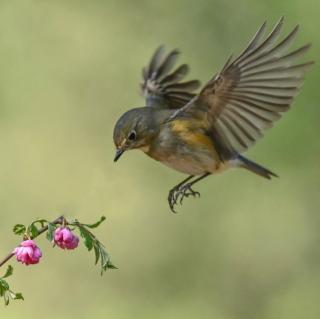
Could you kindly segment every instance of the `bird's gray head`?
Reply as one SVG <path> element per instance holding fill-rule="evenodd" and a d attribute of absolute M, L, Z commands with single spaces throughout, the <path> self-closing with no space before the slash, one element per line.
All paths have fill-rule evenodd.
<path fill-rule="evenodd" d="M 149 146 L 153 136 L 154 129 L 153 120 L 153 116 L 152 111 L 150 107 L 143 107 L 129 110 L 120 117 L 115 126 L 113 136 L 114 143 L 116 147 L 116 153 L 114 161 L 117 161 L 120 157 L 126 150 L 133 149 L 141 149 L 145 151 L 147 150 Z"/>

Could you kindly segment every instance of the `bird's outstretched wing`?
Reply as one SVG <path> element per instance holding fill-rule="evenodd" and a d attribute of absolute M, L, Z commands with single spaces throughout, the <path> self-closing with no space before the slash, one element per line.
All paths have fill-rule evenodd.
<path fill-rule="evenodd" d="M 147 106 L 153 106 L 177 109 L 183 106 L 188 102 L 196 95 L 194 92 L 200 86 L 200 82 L 197 80 L 193 80 L 185 82 L 180 81 L 189 73 L 189 68 L 187 64 L 182 64 L 173 71 L 172 70 L 175 64 L 179 54 L 179 50 L 174 50 L 165 55 L 165 50 L 164 46 L 160 46 L 153 55 L 148 65 L 142 69 L 142 73 L 141 94 L 145 97 Z"/>
<path fill-rule="evenodd" d="M 220 72 L 204 86 L 199 95 L 191 102 L 181 109 L 176 111 L 173 118 L 188 113 L 192 115 L 203 112 L 208 123 L 208 129 L 222 160 L 227 160 L 249 148 L 256 140 L 262 136 L 262 131 L 271 127 L 275 121 L 281 117 L 281 113 L 287 111 L 303 83 L 305 70 L 314 62 L 296 64 L 295 61 L 309 49 L 310 43 L 288 53 L 287 50 L 294 40 L 298 30 L 298 25 L 281 41 L 277 41 L 283 24 L 283 16 L 268 36 L 264 38 L 266 23 L 262 25 L 244 51 L 234 60 L 230 58 Z"/>

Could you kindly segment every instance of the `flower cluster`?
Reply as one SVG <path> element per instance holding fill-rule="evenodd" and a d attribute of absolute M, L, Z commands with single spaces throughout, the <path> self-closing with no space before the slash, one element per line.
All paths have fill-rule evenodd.
<path fill-rule="evenodd" d="M 19 246 L 14 249 L 13 253 L 16 257 L 17 261 L 27 265 L 39 263 L 41 256 L 42 258 L 42 253 L 40 249 L 33 240 L 29 239 L 23 241 Z M 74 234 L 69 228 L 65 227 L 60 227 L 55 230 L 53 242 L 59 247 L 63 249 L 75 249 L 78 245 L 79 241 L 79 237 Z"/>
<path fill-rule="evenodd" d="M 78 247 L 80 239 L 74 232 L 78 231 L 82 239 L 85 246 L 89 251 L 93 251 L 95 256 L 95 265 L 100 261 L 101 267 L 101 274 L 107 270 L 116 268 L 111 262 L 108 254 L 104 246 L 95 236 L 91 230 L 98 227 L 105 219 L 104 215 L 96 222 L 92 224 L 86 224 L 82 223 L 77 220 L 68 221 L 62 216 L 51 222 L 44 219 L 37 219 L 28 226 L 21 224 L 14 225 L 13 231 L 15 234 L 23 237 L 23 241 L 7 256 L 0 261 L 0 268 L 10 259 L 15 256 L 16 260 L 21 263 L 27 265 L 31 265 L 39 263 L 42 256 L 42 252 L 33 239 L 46 232 L 46 237 L 53 245 L 65 250 L 72 250 Z M 12 275 L 13 271 L 13 267 L 9 265 L 6 272 L 0 279 L 0 298 L 4 298 L 5 305 L 8 305 L 10 300 L 24 299 L 21 293 L 15 293 L 11 290 L 6 278 Z"/>

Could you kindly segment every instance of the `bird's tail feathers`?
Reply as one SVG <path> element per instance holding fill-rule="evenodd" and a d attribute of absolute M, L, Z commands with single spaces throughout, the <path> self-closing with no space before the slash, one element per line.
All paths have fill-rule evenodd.
<path fill-rule="evenodd" d="M 265 178 L 270 179 L 273 177 L 280 177 L 274 173 L 266 168 L 244 157 L 240 155 L 237 158 L 236 162 L 238 167 L 241 167 L 246 169 L 256 174 Z"/>

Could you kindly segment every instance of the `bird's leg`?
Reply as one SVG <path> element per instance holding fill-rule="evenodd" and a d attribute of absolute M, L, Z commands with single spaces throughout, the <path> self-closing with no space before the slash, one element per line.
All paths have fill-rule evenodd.
<path fill-rule="evenodd" d="M 200 197 L 200 193 L 196 191 L 195 192 L 192 188 L 193 185 L 206 177 L 212 173 L 206 173 L 201 176 L 188 183 L 187 182 L 195 176 L 190 176 L 186 179 L 173 188 L 169 193 L 168 202 L 169 200 L 170 209 L 174 212 L 175 212 L 174 207 L 177 203 L 180 197 L 180 204 L 182 204 L 184 197 L 188 197 L 191 196 L 196 197 Z"/>
<path fill-rule="evenodd" d="M 176 196 L 176 203 L 178 200 L 180 196 L 180 204 L 182 204 L 184 198 L 187 197 L 191 196 L 196 197 L 200 197 L 200 193 L 196 191 L 193 190 L 192 187 L 194 184 L 207 177 L 211 173 L 206 173 L 201 176 L 193 180 L 192 182 L 186 183 L 180 186 L 179 191 Z"/>
<path fill-rule="evenodd" d="M 187 182 L 195 176 L 191 175 L 185 179 L 174 187 L 169 191 L 168 200 L 170 208 L 172 212 L 176 213 L 176 211 L 174 209 L 174 205 L 177 204 L 177 193 L 179 193 L 180 187 L 186 183 Z"/>

